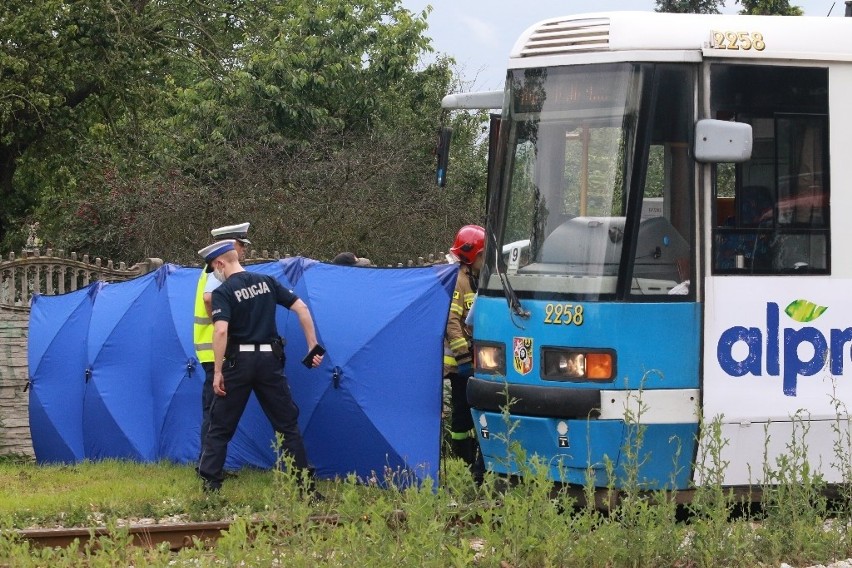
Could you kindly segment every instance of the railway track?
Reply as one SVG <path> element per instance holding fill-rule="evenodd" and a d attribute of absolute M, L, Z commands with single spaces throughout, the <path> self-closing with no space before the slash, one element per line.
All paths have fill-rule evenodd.
<path fill-rule="evenodd" d="M 117 530 L 126 531 L 132 538 L 132 545 L 143 547 L 156 547 L 168 542 L 169 548 L 174 551 L 187 547 L 194 546 L 196 541 L 211 545 L 231 527 L 232 521 L 199 522 L 154 524 L 132 524 Z M 77 540 L 81 547 L 102 537 L 111 535 L 111 529 L 105 526 L 89 527 L 19 529 L 11 532 L 39 547 L 67 547 Z M 608 510 L 617 506 L 619 495 L 603 489 L 594 491 L 595 505 L 600 510 Z M 736 488 L 734 492 L 740 498 L 760 501 L 761 495 L 760 489 Z M 308 518 L 312 523 L 336 525 L 340 523 L 339 515 L 314 515 Z M 585 506 L 586 496 L 582 488 L 565 488 L 580 506 Z M 694 490 L 678 491 L 673 498 L 680 505 L 691 502 Z M 396 510 L 388 515 L 387 522 L 399 523 L 404 521 L 405 515 L 403 511 Z"/>
<path fill-rule="evenodd" d="M 112 530 L 126 531 L 132 538 L 132 545 L 142 547 L 157 547 L 164 543 L 168 543 L 169 548 L 174 551 L 187 547 L 195 546 L 196 540 L 210 546 L 231 527 L 232 521 L 199 522 L 154 524 L 133 524 L 117 529 L 111 529 L 105 526 L 89 527 L 20 529 L 11 532 L 39 547 L 67 547 L 77 540 L 82 547 L 101 537 L 109 537 Z M 601 489 L 595 492 L 595 506 L 602 510 L 613 509 L 617 504 L 619 495 Z M 310 523 L 339 525 L 339 515 L 330 514 L 309 516 Z M 586 496 L 581 488 L 568 488 L 569 494 L 575 498 L 580 505 L 584 506 Z M 759 490 L 740 488 L 735 493 L 741 497 L 761 498 Z M 679 504 L 689 503 L 694 491 L 681 491 L 676 494 L 675 501 Z M 404 521 L 405 515 L 403 511 L 396 510 L 388 515 L 387 522 L 399 523 Z"/>
<path fill-rule="evenodd" d="M 195 522 L 176 524 L 134 524 L 117 530 L 126 530 L 131 537 L 133 546 L 154 548 L 168 542 L 169 548 L 174 551 L 187 547 L 195 546 L 196 541 L 211 545 L 230 528 L 232 521 L 212 521 L 210 522 Z M 18 537 L 29 541 L 39 547 L 68 547 L 75 541 L 79 541 L 81 548 L 101 537 L 109 537 L 113 532 L 108 528 L 103 526 L 92 527 L 25 529 L 13 531 Z M 318 523 L 338 524 L 339 518 L 335 515 L 310 516 L 311 521 Z"/>
<path fill-rule="evenodd" d="M 171 550 L 178 550 L 185 547 L 194 546 L 196 539 L 205 542 L 213 542 L 231 527 L 231 521 L 214 521 L 212 522 L 198 522 L 178 524 L 148 524 L 130 525 L 119 530 L 126 530 L 131 537 L 133 545 L 143 547 L 156 547 L 167 541 Z M 69 547 L 76 539 L 82 547 L 99 538 L 112 535 L 112 531 L 106 526 L 93 527 L 26 529 L 14 531 L 17 535 L 39 547 Z"/>

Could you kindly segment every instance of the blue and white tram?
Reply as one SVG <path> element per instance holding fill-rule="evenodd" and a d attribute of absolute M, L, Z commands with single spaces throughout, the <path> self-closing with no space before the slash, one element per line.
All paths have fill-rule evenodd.
<path fill-rule="evenodd" d="M 852 223 L 847 215 L 852 209 L 852 19 L 614 12 L 549 19 L 526 29 L 511 51 L 489 192 L 487 262 L 473 316 L 475 372 L 467 390 L 487 467 L 504 475 L 520 472 L 511 441 L 549 465 L 553 480 L 584 485 L 590 471 L 597 486 L 620 485 L 627 474 L 625 449 L 641 424 L 639 482 L 647 489 L 683 489 L 702 480 L 694 465 L 702 459 L 700 423 L 721 425 L 725 486 L 758 484 L 765 460 L 784 453 L 799 419 L 808 423 L 808 460 L 831 482 L 844 474 L 831 466 L 838 418 L 843 422 L 852 399 Z"/>

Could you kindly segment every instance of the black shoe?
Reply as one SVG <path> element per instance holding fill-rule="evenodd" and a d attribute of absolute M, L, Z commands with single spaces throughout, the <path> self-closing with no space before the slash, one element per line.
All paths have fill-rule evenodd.
<path fill-rule="evenodd" d="M 318 491 L 314 490 L 310 492 L 309 501 L 310 505 L 316 505 L 322 503 L 326 501 L 326 497 Z"/>
<path fill-rule="evenodd" d="M 203 490 L 205 494 L 218 494 L 221 488 L 221 484 L 217 484 L 206 480 L 203 483 Z"/>
<path fill-rule="evenodd" d="M 477 487 L 481 487 L 484 481 L 485 468 L 484 459 L 481 451 L 477 451 L 475 462 L 470 466 L 470 470 L 474 481 Z"/>

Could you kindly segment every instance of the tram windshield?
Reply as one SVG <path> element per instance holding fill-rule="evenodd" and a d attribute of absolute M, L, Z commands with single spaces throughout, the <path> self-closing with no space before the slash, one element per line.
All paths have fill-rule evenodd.
<path fill-rule="evenodd" d="M 508 71 L 509 106 L 504 111 L 496 188 L 492 187 L 495 235 L 503 258 L 496 267 L 497 255 L 491 255 L 485 289 L 500 290 L 499 272 L 503 272 L 521 297 L 552 297 L 559 294 L 586 300 L 687 294 L 691 253 L 692 171 L 687 145 L 694 114 L 694 69 L 687 65 L 625 63 L 530 69 Z"/>

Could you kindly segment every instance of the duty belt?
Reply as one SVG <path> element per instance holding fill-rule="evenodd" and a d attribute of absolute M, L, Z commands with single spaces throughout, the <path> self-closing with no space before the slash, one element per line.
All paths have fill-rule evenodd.
<path fill-rule="evenodd" d="M 241 352 L 253 352 L 257 351 L 264 352 L 272 352 L 272 344 L 240 344 L 238 350 Z"/>

